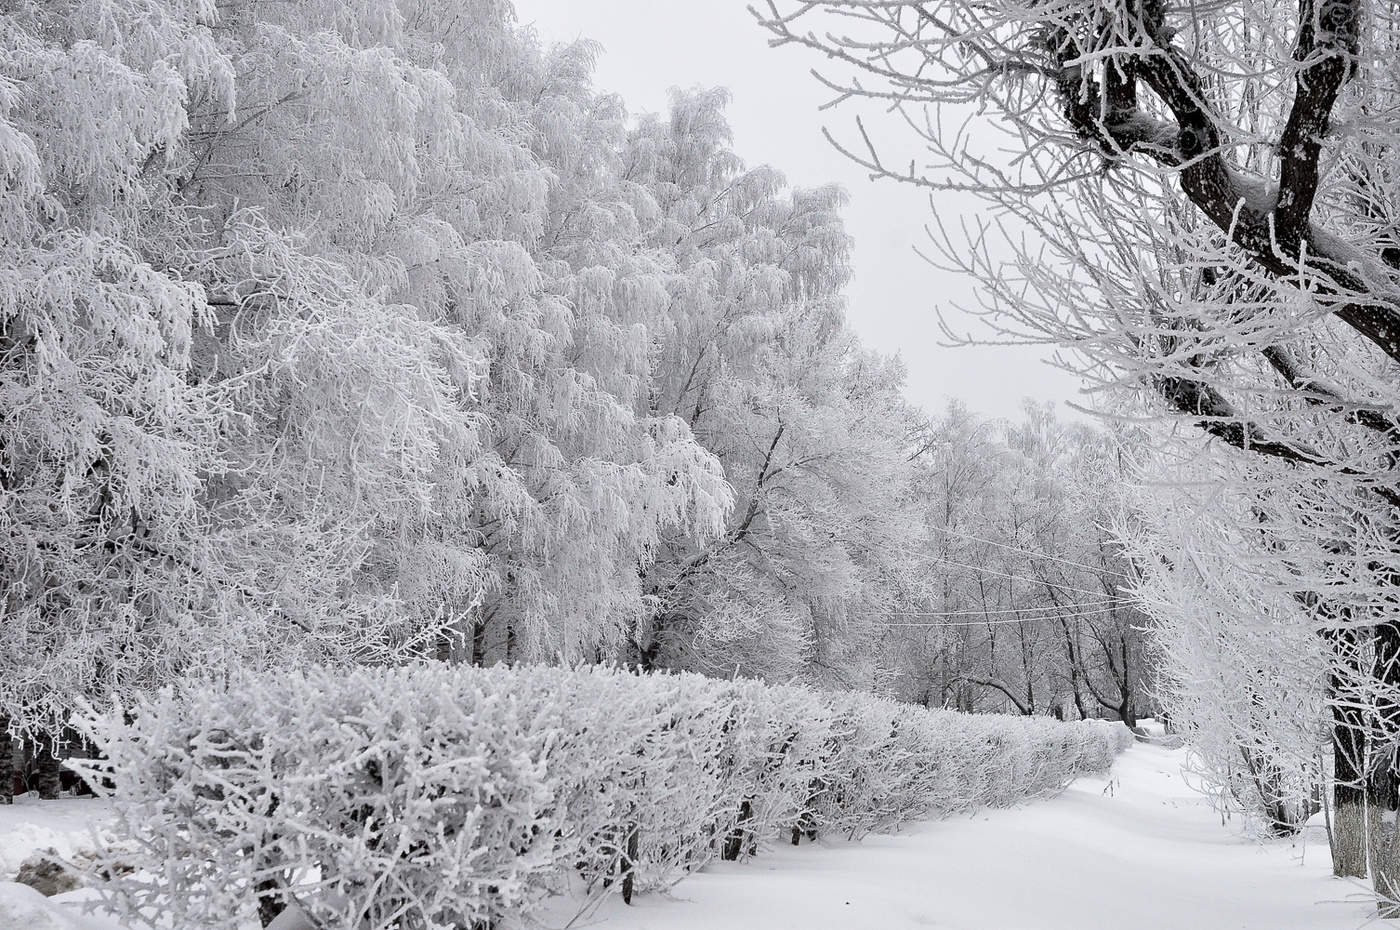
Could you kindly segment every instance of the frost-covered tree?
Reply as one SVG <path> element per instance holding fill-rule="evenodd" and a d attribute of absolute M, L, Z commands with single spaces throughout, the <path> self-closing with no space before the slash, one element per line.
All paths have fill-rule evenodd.
<path fill-rule="evenodd" d="M 722 92 L 688 92 L 675 95 L 669 119 L 645 119 L 632 135 L 624 176 L 650 189 L 661 212 L 650 240 L 671 253 L 668 310 L 654 336 L 656 375 L 649 386 L 651 409 L 684 422 L 721 463 L 734 489 L 734 506 L 722 533 L 710 540 L 689 532 L 669 533 L 644 573 L 650 610 L 637 625 L 633 645 L 642 664 L 676 666 L 723 674 L 759 674 L 778 679 L 802 676 L 859 687 L 873 685 L 883 614 L 920 583 L 907 558 L 921 531 L 910 504 L 909 414 L 900 394 L 902 374 L 897 364 L 862 349 L 844 323 L 841 289 L 849 273 L 848 241 L 838 213 L 844 199 L 838 189 L 791 190 L 772 168 L 746 169 L 730 148 Z"/>
<path fill-rule="evenodd" d="M 1394 368 L 1400 358 L 1396 233 L 1395 16 L 1348 0 L 1174 6 L 1161 3 L 1030 4 L 1015 2 L 870 3 L 819 0 L 813 4 L 771 4 L 767 24 L 779 40 L 817 47 L 839 62 L 831 83 L 843 90 L 891 101 L 932 156 L 928 171 L 887 170 L 882 145 L 869 132 L 851 152 L 877 174 L 979 194 L 1004 209 L 1004 226 L 941 239 L 944 256 L 981 279 L 988 318 L 999 330 L 1077 347 L 1101 381 L 1138 390 L 1148 412 L 1166 414 L 1210 437 L 1225 468 L 1208 472 L 1222 502 L 1204 511 L 1231 524 L 1212 534 L 1216 561 L 1246 551 L 1261 580 L 1248 609 L 1320 640 L 1327 659 L 1322 711 L 1331 729 L 1336 869 L 1357 875 L 1368 863 L 1380 895 L 1395 900 L 1396 696 L 1400 691 L 1400 630 L 1395 621 L 1396 526 Z M 939 133 L 953 115 L 974 102 L 995 141 Z M 1144 514 L 1170 540 L 1187 529 L 1175 516 Z M 1255 718 L 1267 744 L 1292 745 L 1264 716 Z M 1199 584 L 1232 583 L 1209 571 Z"/>
<path fill-rule="evenodd" d="M 901 695 L 925 704 L 1083 717 L 1113 715 L 1132 725 L 1150 701 L 1145 689 L 1153 674 L 1153 658 L 1145 649 L 1139 628 L 1142 618 L 1127 599 L 1133 570 L 1113 535 L 1115 525 L 1130 517 L 1117 455 L 1128 438 L 1057 420 L 1050 408 L 1030 402 L 1019 421 L 978 420 L 957 402 L 927 427 L 920 490 L 930 540 L 923 560 L 933 581 L 922 606 L 896 617 Z"/>
<path fill-rule="evenodd" d="M 469 601 L 480 587 L 478 560 L 436 526 L 442 476 L 462 474 L 476 455 L 471 393 L 481 354 L 471 339 L 397 299 L 369 272 L 382 257 L 375 223 L 346 211 L 409 196 L 414 180 L 414 116 L 437 102 L 436 117 L 454 121 L 445 83 L 345 37 L 388 39 L 394 16 L 372 31 L 354 19 L 378 14 L 340 5 L 151 3 L 11 5 L 0 18 L 6 41 L 3 139 L 7 164 L 3 380 L 7 411 L 0 430 L 5 500 L 5 641 L 0 714 L 20 729 L 52 728 L 74 697 L 120 695 L 152 687 L 183 671 L 301 661 L 389 661 L 421 651 L 445 618 L 442 598 L 416 597 L 410 583 L 436 577 Z M 390 76 L 406 88 L 401 98 L 377 93 Z M 355 124 L 384 126 L 384 133 L 349 132 Z"/>
<path fill-rule="evenodd" d="M 1139 510 L 1155 515 L 1124 536 L 1142 568 L 1139 595 L 1154 620 L 1153 636 L 1165 657 L 1159 694 L 1177 730 L 1191 740 L 1196 765 L 1209 776 L 1202 782 L 1226 807 L 1255 814 L 1272 833 L 1293 833 L 1317 808 L 1329 735 L 1324 705 L 1328 670 L 1328 642 L 1310 629 L 1303 603 L 1271 583 L 1260 552 L 1272 535 L 1251 495 L 1237 491 L 1227 479 L 1234 464 L 1196 438 L 1184 436 L 1143 463 L 1144 481 L 1137 492 Z"/>
<path fill-rule="evenodd" d="M 614 638 L 641 603 L 637 570 L 664 527 L 716 533 L 730 494 L 717 464 L 679 421 L 646 408 L 650 315 L 665 303 L 653 253 L 635 254 L 639 217 L 656 214 L 617 171 L 625 136 L 617 103 L 587 90 L 588 47 L 545 52 L 512 25 L 509 4 L 194 3 L 135 0 L 109 4 L 17 4 L 3 12 L 4 294 L 1 345 L 5 621 L 0 716 L 19 729 L 52 728 L 76 695 L 103 697 L 147 689 L 185 671 L 318 662 L 390 662 L 421 653 L 462 654 L 462 635 L 505 608 L 539 656 Z"/>
<path fill-rule="evenodd" d="M 650 409 L 648 388 L 656 362 L 651 347 L 668 304 L 668 252 L 643 243 L 660 214 L 652 193 L 625 173 L 626 121 L 619 101 L 590 90 L 592 48 L 583 43 L 543 53 L 526 42 L 517 50 L 516 73 L 503 83 L 519 101 L 518 131 L 527 126 L 528 166 L 538 181 L 536 216 L 528 231 L 491 231 L 501 239 L 471 241 L 464 280 L 446 284 L 462 324 L 489 347 L 489 374 L 480 388 L 490 466 L 505 482 L 483 493 L 470 519 L 481 549 L 490 555 L 491 583 L 473 622 L 468 654 L 475 658 L 575 658 L 613 654 L 644 609 L 638 566 L 648 562 L 663 533 L 716 534 L 732 495 L 719 465 L 694 437 L 685 421 Z M 504 204 L 491 222 L 509 221 L 514 208 Z"/>
<path fill-rule="evenodd" d="M 774 169 L 745 169 L 729 147 L 720 93 L 680 94 L 668 116 L 637 120 L 591 85 L 592 44 L 543 48 L 503 0 L 113 0 L 101 3 L 19 1 L 0 10 L 0 400 L 0 584 L 0 730 L 53 734 L 76 698 L 123 700 L 186 674 L 309 664 L 389 664 L 426 654 L 459 661 L 634 659 L 664 640 L 667 664 L 749 674 L 875 685 L 886 613 L 923 583 L 905 556 L 922 532 L 910 491 L 909 426 L 897 364 L 862 349 L 841 318 L 848 249 L 836 189 L 789 190 Z"/>

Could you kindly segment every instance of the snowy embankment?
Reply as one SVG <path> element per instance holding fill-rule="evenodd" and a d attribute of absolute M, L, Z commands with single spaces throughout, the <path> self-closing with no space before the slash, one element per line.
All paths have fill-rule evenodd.
<path fill-rule="evenodd" d="M 578 901 L 556 900 L 542 917 L 544 926 L 620 930 L 710 930 L 717 927 L 748 927 L 757 930 L 850 930 L 934 927 L 947 930 L 1344 930 L 1365 924 L 1372 909 L 1360 886 L 1331 878 L 1326 843 L 1320 828 L 1299 839 L 1261 843 L 1240 836 L 1188 788 L 1181 774 L 1182 750 L 1139 744 L 1120 756 L 1110 777 L 1082 776 L 1057 798 L 971 816 L 910 824 L 898 835 L 874 835 L 859 843 L 824 842 L 798 848 L 777 844 L 748 864 L 714 863 L 665 894 L 640 895 L 630 908 L 611 897 L 597 910 L 576 918 Z M 103 814 L 100 802 L 71 801 L 0 808 L 0 854 L 7 862 L 29 850 L 17 848 L 38 838 L 48 845 L 77 849 L 86 839 L 86 822 Z M 27 888 L 0 884 L 0 902 L 23 899 L 72 920 L 51 925 L 62 930 L 122 930 L 116 921 L 81 915 L 82 891 L 44 900 Z M 23 930 L 52 930 L 41 920 L 24 920 Z"/>

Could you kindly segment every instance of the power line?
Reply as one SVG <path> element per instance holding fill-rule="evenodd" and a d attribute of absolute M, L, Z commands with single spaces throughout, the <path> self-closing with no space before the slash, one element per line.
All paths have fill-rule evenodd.
<path fill-rule="evenodd" d="M 891 547 L 887 547 L 885 551 L 943 563 L 1034 585 L 1052 587 L 1060 590 L 1093 595 L 1101 601 L 1105 600 L 1105 591 L 1085 589 L 1025 576 L 1006 573 L 950 559 L 933 554 L 926 550 L 917 550 Z"/>
<path fill-rule="evenodd" d="M 1070 613 L 1086 613 L 1111 612 L 1128 606 L 1134 602 L 1125 601 L 1110 603 L 1099 603 L 1068 605 L 1060 608 L 1017 608 L 1001 610 L 975 610 L 946 612 L 911 610 L 887 611 L 883 615 L 889 617 L 957 618 L 962 617 L 984 617 L 990 615 L 1004 615 L 1013 614 L 1025 619 L 1051 618 Z"/>
<path fill-rule="evenodd" d="M 912 622 L 884 623 L 883 626 L 890 629 L 927 629 L 945 627 L 1003 625 L 1030 622 L 1040 620 L 1063 620 L 1076 619 L 1113 612 L 1119 608 L 1114 607 L 1096 610 L 1070 613 L 1058 615 L 1051 614 L 1017 618 L 1006 618 L 977 621 L 941 621 L 924 623 Z"/>
<path fill-rule="evenodd" d="M 937 556 L 923 554 L 928 558 L 951 565 L 1019 581 L 1023 581 L 1031 584 L 1056 588 L 1061 590 L 1094 595 L 1099 598 L 1104 597 L 1104 592 L 1085 589 L 1018 575 L 1010 574 Z"/>
<path fill-rule="evenodd" d="M 899 610 L 882 612 L 887 616 L 909 615 L 928 616 L 980 616 L 988 614 L 1028 614 L 1045 613 L 1054 614 L 1068 609 L 1074 611 L 1099 607 L 1113 608 L 1134 603 L 1133 599 L 1117 598 L 1071 604 L 1066 606 L 1047 605 L 1015 608 L 973 609 L 949 611 Z"/>
<path fill-rule="evenodd" d="M 1088 564 L 1051 556 L 1031 550 L 1013 546 L 970 534 L 946 528 L 938 528 L 937 531 L 962 538 L 987 544 L 1011 551 L 1033 556 L 1050 561 L 1057 562 L 1086 570 L 1115 576 L 1130 581 L 1134 580 L 1128 575 L 1105 568 L 1092 566 Z"/>

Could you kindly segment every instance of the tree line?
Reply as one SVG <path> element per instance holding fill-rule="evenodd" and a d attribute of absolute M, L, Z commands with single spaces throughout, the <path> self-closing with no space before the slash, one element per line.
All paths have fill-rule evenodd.
<path fill-rule="evenodd" d="M 403 0 L 397 3 L 126 0 L 108 5 L 21 3 L 0 13 L 8 53 L 0 64 L 0 580 L 0 733 L 26 736 L 55 791 L 53 744 L 76 700 L 125 701 L 181 677 L 308 665 L 390 665 L 426 656 L 456 662 L 604 662 L 893 692 L 924 704 L 1082 715 L 1141 708 L 1141 649 L 1116 581 L 1123 568 L 1073 462 L 1097 441 L 1035 415 L 1022 426 L 995 427 L 995 463 L 957 458 L 964 413 L 933 421 L 902 399 L 902 364 L 863 347 L 843 318 L 850 249 L 837 188 L 793 189 L 773 167 L 748 167 L 732 149 L 721 90 L 676 91 L 666 114 L 631 116 L 618 98 L 591 87 L 595 45 L 543 46 L 502 0 Z M 1007 481 L 1030 463 L 1044 484 L 953 500 L 947 469 L 993 467 L 985 481 Z M 1009 549 L 981 550 L 953 530 L 991 526 Z"/>

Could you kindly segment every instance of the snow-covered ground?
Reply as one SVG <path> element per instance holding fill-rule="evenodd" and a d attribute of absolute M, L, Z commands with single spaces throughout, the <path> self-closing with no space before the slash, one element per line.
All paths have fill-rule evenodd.
<path fill-rule="evenodd" d="M 23 861 L 38 851 L 53 847 L 61 856 L 68 857 L 94 846 L 92 830 L 105 819 L 108 808 L 107 802 L 90 798 L 65 798 L 49 801 L 39 801 L 35 793 L 16 797 L 14 805 L 0 805 L 0 881 L 12 879 Z"/>
<path fill-rule="evenodd" d="M 747 865 L 718 864 L 676 886 L 671 895 L 640 898 L 631 909 L 610 898 L 596 913 L 573 922 L 573 930 L 709 930 L 741 927 L 756 930 L 913 930 L 1348 930 L 1366 923 L 1372 912 L 1358 885 L 1332 878 L 1326 840 L 1320 828 L 1302 840 L 1261 843 L 1242 837 L 1187 786 L 1181 775 L 1183 750 L 1140 744 L 1122 754 L 1110 778 L 1081 778 L 1060 797 L 1015 809 L 984 812 L 971 818 L 914 825 L 897 836 L 872 836 L 858 844 L 773 849 Z"/>
<path fill-rule="evenodd" d="M 642 896 L 630 909 L 613 897 L 594 912 L 575 918 L 575 907 L 559 901 L 547 926 L 600 930 L 708 930 L 737 927 L 759 930 L 902 930 L 909 927 L 960 930 L 1345 930 L 1366 924 L 1371 912 L 1359 885 L 1331 878 L 1325 838 L 1318 829 L 1303 839 L 1262 844 L 1240 836 L 1188 788 L 1181 775 L 1182 750 L 1138 744 L 1121 756 L 1110 778 L 1082 778 L 1057 798 L 1016 809 L 985 812 L 973 817 L 913 825 L 897 836 L 871 836 L 862 842 L 773 847 L 751 863 L 715 865 L 681 883 L 668 895 Z M 120 930 L 112 921 L 78 917 L 83 891 L 44 900 L 29 889 L 3 883 L 31 850 L 51 845 L 66 853 L 82 848 L 104 809 L 99 801 L 25 802 L 0 811 L 0 929 L 8 918 L 23 930 Z"/>

